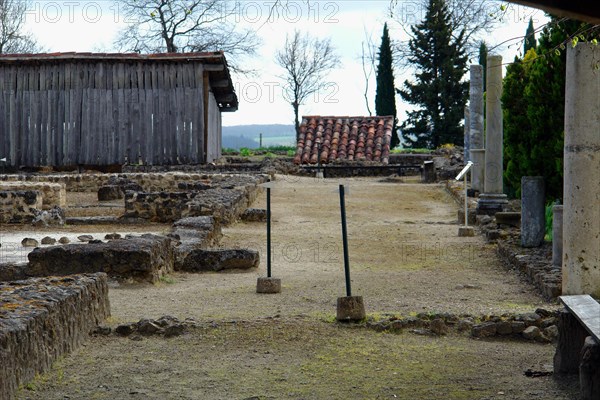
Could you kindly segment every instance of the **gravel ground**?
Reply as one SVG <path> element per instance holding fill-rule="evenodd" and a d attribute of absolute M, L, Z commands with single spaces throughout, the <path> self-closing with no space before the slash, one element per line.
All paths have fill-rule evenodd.
<path fill-rule="evenodd" d="M 551 377 L 525 378 L 524 370 L 551 371 L 554 345 L 510 340 L 477 340 L 455 333 L 442 337 L 425 337 L 407 333 L 378 333 L 364 328 L 334 323 L 336 298 L 345 295 L 338 190 L 338 181 L 279 176 L 272 191 L 273 221 L 273 275 L 282 279 L 283 293 L 274 295 L 255 294 L 256 277 L 265 275 L 265 223 L 238 223 L 224 229 L 223 247 L 255 248 L 261 252 L 261 266 L 255 271 L 218 274 L 176 274 L 156 285 L 112 285 L 110 295 L 112 314 L 109 325 L 169 315 L 182 319 L 193 318 L 200 326 L 179 337 L 167 339 L 160 337 L 92 337 L 86 346 L 63 359 L 20 392 L 19 399 L 155 399 L 476 399 L 576 399 L 576 381 L 561 381 Z M 369 317 L 390 313 L 408 316 L 423 312 L 447 312 L 474 315 L 531 312 L 538 308 L 555 309 L 557 305 L 546 303 L 531 286 L 501 266 L 492 247 L 479 238 L 459 238 L 455 204 L 440 185 L 382 182 L 373 177 L 344 180 L 349 193 L 346 199 L 353 294 L 363 296 Z M 264 196 L 254 205 L 264 208 Z"/>

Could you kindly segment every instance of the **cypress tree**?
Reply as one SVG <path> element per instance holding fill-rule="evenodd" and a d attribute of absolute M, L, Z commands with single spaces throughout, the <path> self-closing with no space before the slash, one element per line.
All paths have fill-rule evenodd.
<path fill-rule="evenodd" d="M 408 147 L 435 148 L 447 143 L 462 145 L 464 132 L 461 122 L 464 116 L 464 108 L 468 95 L 468 82 L 462 81 L 467 69 L 467 58 L 464 47 L 464 29 L 459 32 L 453 32 L 450 13 L 445 0 L 429 0 L 424 20 L 411 28 L 414 37 L 409 41 L 410 54 L 408 61 L 417 69 L 414 82 L 405 81 L 402 89 L 398 90 L 403 100 L 418 107 L 407 113 L 407 118 L 401 126 L 403 138 Z"/>
<path fill-rule="evenodd" d="M 375 102 L 376 116 L 394 116 L 394 122 L 390 147 L 395 148 L 400 143 L 397 131 L 397 122 L 396 117 L 397 113 L 395 101 L 395 91 L 394 82 L 393 63 L 391 45 L 387 23 L 384 24 L 382 39 L 378 55 L 379 63 L 378 61 L 376 80 L 377 84 Z"/>
<path fill-rule="evenodd" d="M 502 100 L 504 109 L 504 128 L 505 180 L 510 194 L 520 195 L 520 181 L 522 176 L 544 176 L 546 183 L 546 192 L 548 199 L 561 199 L 563 192 L 563 162 L 566 55 L 564 51 L 560 51 L 575 33 L 589 31 L 589 26 L 577 21 L 554 18 L 542 32 L 537 48 L 527 52 L 523 61 L 519 60 L 507 69 Z M 597 32 L 592 32 L 588 40 L 599 37 Z"/>
<path fill-rule="evenodd" d="M 524 41 L 524 49 L 523 54 L 524 58 L 525 56 L 530 49 L 535 49 L 536 47 L 536 43 L 535 30 L 534 28 L 532 19 L 530 18 Z"/>
<path fill-rule="evenodd" d="M 487 59 L 488 51 L 487 44 L 483 41 L 480 42 L 478 61 L 479 65 L 483 66 L 483 92 L 486 92 L 486 88 L 487 68 Z"/>

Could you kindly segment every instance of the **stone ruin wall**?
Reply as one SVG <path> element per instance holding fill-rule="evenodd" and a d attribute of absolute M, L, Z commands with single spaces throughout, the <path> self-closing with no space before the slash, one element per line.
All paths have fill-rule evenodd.
<path fill-rule="evenodd" d="M 32 380 L 36 374 L 44 372 L 60 357 L 71 352 L 83 343 L 96 326 L 110 316 L 110 308 L 108 296 L 107 276 L 102 273 L 75 276 L 39 278 L 0 284 L 0 399 L 12 400 L 19 386 Z"/>
<path fill-rule="evenodd" d="M 43 195 L 41 191 L 27 190 L 0 190 L 0 223 L 30 223 L 33 219 L 36 210 L 42 209 L 43 199 Z"/>
<path fill-rule="evenodd" d="M 63 183 L 35 182 L 11 181 L 6 182 L 0 181 L 0 191 L 39 191 L 42 195 L 42 207 L 39 209 L 50 209 L 55 206 L 61 207 L 61 208 L 66 206 L 66 185 Z"/>
<path fill-rule="evenodd" d="M 186 191 L 164 192 L 141 193 L 137 192 L 127 192 L 125 196 L 125 212 L 124 217 L 131 218 L 142 218 L 157 222 L 173 222 L 182 218 L 202 216 L 212 216 L 221 224 L 228 224 L 236 220 L 255 200 L 262 190 L 257 184 L 267 179 L 256 178 L 255 183 L 250 183 L 245 186 L 239 186 L 228 188 L 216 188 L 198 191 Z"/>
<path fill-rule="evenodd" d="M 37 182 L 60 183 L 65 185 L 66 191 L 79 192 L 97 192 L 100 187 L 108 185 L 110 179 L 123 178 L 138 184 L 143 187 L 145 191 L 150 192 L 166 191 L 173 192 L 179 191 L 178 187 L 179 183 L 191 182 L 214 181 L 224 181 L 229 179 L 238 180 L 252 175 L 222 174 L 186 173 L 184 172 L 168 172 L 164 173 L 132 173 L 110 174 L 91 173 L 77 174 L 18 174 L 4 175 L 0 176 L 0 183 L 13 182 Z"/>

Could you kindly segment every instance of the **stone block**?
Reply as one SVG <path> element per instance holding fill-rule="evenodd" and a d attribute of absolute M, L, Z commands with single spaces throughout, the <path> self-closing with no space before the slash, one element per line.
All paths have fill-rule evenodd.
<path fill-rule="evenodd" d="M 336 320 L 342 322 L 357 322 L 363 320 L 366 316 L 365 310 L 364 303 L 362 296 L 348 296 L 344 297 L 339 297 L 337 300 L 337 305 Z"/>
<path fill-rule="evenodd" d="M 144 235 L 141 237 L 113 240 L 107 243 L 77 244 L 34 249 L 29 255 L 29 274 L 33 276 L 64 275 L 93 272 L 104 272 L 115 278 L 130 278 L 154 283 L 162 276 L 173 271 L 174 256 L 170 238 L 151 235 Z"/>
<path fill-rule="evenodd" d="M 176 258 L 175 267 L 176 270 L 181 270 L 185 259 L 191 251 L 198 249 L 205 249 L 217 243 L 222 236 L 221 225 L 211 216 L 201 216 L 199 217 L 189 217 L 178 220 L 173 225 L 171 236 L 177 239 L 178 243 L 175 248 L 175 254 Z"/>
<path fill-rule="evenodd" d="M 459 237 L 473 237 L 475 234 L 474 228 L 470 226 L 462 226 L 464 227 L 459 227 L 458 234 Z"/>
<path fill-rule="evenodd" d="M 496 323 L 492 322 L 486 322 L 473 326 L 472 331 L 472 337 L 483 338 L 495 336 L 497 332 L 497 328 Z"/>
<path fill-rule="evenodd" d="M 19 181 L 2 181 L 0 184 L 0 191 L 37 191 L 41 193 L 42 201 L 42 206 L 38 209 L 49 209 L 56 206 L 64 208 L 66 205 L 66 187 L 64 183 L 41 182 Z"/>
<path fill-rule="evenodd" d="M 39 191 L 28 190 L 26 191 L 0 191 L 0 223 L 29 223 L 33 221 L 37 211 L 42 209 L 42 193 Z"/>
<path fill-rule="evenodd" d="M 515 227 L 520 227 L 521 223 L 521 214 L 518 212 L 497 212 L 495 216 L 496 223 L 500 225 L 507 225 Z"/>
<path fill-rule="evenodd" d="M 281 292 L 281 279 L 270 277 L 259 277 L 257 280 L 257 287 L 256 292 L 262 294 L 275 294 Z"/>
<path fill-rule="evenodd" d="M 211 250 L 197 249 L 191 251 L 184 260 L 181 266 L 181 270 L 189 272 L 216 271 L 220 271 L 234 269 L 244 269 L 257 268 L 260 260 L 258 251 L 243 249 L 223 249 Z"/>
<path fill-rule="evenodd" d="M 31 381 L 36 375 L 44 372 L 59 358 L 76 349 L 89 337 L 89 333 L 110 315 L 107 279 L 106 274 L 91 274 L 66 277 L 37 278 L 0 284 L 0 358 L 0 399 L 12 399 L 18 387 Z"/>

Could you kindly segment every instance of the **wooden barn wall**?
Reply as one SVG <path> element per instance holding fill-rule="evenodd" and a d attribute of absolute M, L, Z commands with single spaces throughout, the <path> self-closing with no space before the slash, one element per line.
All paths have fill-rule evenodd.
<path fill-rule="evenodd" d="M 222 139 L 222 132 L 221 113 L 216 100 L 212 92 L 209 92 L 208 111 L 208 131 L 207 162 L 213 162 L 221 157 Z"/>
<path fill-rule="evenodd" d="M 85 62 L 56 62 L 58 63 L 0 65 L 0 158 L 6 157 L 8 166 L 44 166 L 105 165 L 142 162 L 154 165 L 204 162 L 203 68 L 201 63 Z"/>

